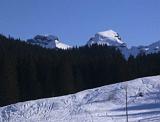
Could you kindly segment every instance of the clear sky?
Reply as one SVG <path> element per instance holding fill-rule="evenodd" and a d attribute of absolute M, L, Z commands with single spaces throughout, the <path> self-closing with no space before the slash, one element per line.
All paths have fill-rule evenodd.
<path fill-rule="evenodd" d="M 52 34 L 57 36 L 64 42 L 73 45 L 82 45 L 86 43 L 92 35 L 93 36 L 96 32 L 107 30 L 110 29 L 117 31 L 120 34 L 122 38 L 129 46 L 134 45 L 143 45 L 151 43 L 160 40 L 160 0 L 0 0 L 0 33 L 7 35 L 11 34 L 10 35 L 14 37 L 19 37 L 23 39 L 31 38 L 37 34 Z"/>

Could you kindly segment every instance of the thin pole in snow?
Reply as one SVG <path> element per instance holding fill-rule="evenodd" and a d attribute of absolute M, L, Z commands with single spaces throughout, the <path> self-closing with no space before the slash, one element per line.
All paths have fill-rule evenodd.
<path fill-rule="evenodd" d="M 128 87 L 127 89 L 128 86 L 126 82 L 126 89 L 125 87 L 126 95 L 126 122 L 128 122 Z"/>

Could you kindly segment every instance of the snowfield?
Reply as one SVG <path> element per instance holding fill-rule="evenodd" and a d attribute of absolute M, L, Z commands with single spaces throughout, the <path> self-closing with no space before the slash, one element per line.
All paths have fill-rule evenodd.
<path fill-rule="evenodd" d="M 160 76 L 149 77 L 141 78 L 129 81 L 101 87 L 93 89 L 86 90 L 78 93 L 60 97 L 50 98 L 31 101 L 19 103 L 3 107 L 0 108 L 0 122 L 126 122 L 126 110 L 125 112 L 126 106 L 126 89 L 127 87 L 128 99 L 128 112 L 129 122 L 160 122 Z"/>

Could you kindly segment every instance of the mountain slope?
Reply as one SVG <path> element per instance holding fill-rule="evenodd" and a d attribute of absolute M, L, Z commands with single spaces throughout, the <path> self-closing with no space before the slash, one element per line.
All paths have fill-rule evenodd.
<path fill-rule="evenodd" d="M 3 122 L 61 122 L 117 122 L 125 122 L 126 120 L 125 112 L 126 96 L 126 85 L 128 90 L 128 103 L 129 121 L 150 122 L 148 121 L 156 122 L 160 121 L 160 76 L 149 77 L 141 78 L 130 81 L 115 84 L 87 90 L 74 94 L 69 95 L 60 97 L 43 99 L 39 100 L 31 101 L 15 104 L 0 108 L 0 121 Z"/>
<path fill-rule="evenodd" d="M 135 56 L 134 57 L 138 55 L 139 54 L 145 54 L 146 55 L 155 53 L 159 53 L 160 51 L 160 41 L 156 41 L 158 42 L 155 42 L 147 46 L 139 46 L 135 47 L 135 46 L 130 48 L 126 47 L 118 47 L 124 56 L 127 58 L 131 55 Z"/>
<path fill-rule="evenodd" d="M 38 35 L 36 36 L 32 39 L 28 39 L 27 42 L 33 44 L 34 45 L 38 45 L 45 48 L 54 49 L 52 48 L 67 49 L 73 47 L 71 46 L 70 46 L 59 41 L 58 37 L 50 35 Z"/>

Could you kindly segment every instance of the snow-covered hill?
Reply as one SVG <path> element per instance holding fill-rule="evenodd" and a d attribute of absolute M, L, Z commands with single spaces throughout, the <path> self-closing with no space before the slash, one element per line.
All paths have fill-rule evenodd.
<path fill-rule="evenodd" d="M 94 44 L 103 45 L 114 46 L 118 48 L 127 59 L 130 55 L 136 56 L 141 53 L 147 54 L 156 53 L 160 51 L 160 41 L 158 41 L 147 46 L 140 46 L 128 48 L 127 45 L 122 39 L 118 33 L 112 30 L 106 30 L 108 31 L 100 32 L 96 33 L 94 37 L 90 38 L 91 39 L 87 42 L 87 46 L 88 45 L 90 46 Z"/>
<path fill-rule="evenodd" d="M 32 39 L 28 39 L 27 42 L 33 44 L 33 45 L 37 45 L 41 46 L 45 48 L 51 48 L 49 49 L 56 48 L 65 49 L 72 48 L 72 46 L 70 46 L 59 41 L 58 37 L 50 35 L 38 35 L 36 36 Z"/>
<path fill-rule="evenodd" d="M 93 89 L 86 90 L 78 93 L 60 97 L 50 98 L 38 100 L 19 103 L 0 108 L 0 122 L 126 122 L 126 113 L 125 109 L 126 101 L 126 86 L 128 93 L 128 108 L 129 122 L 160 122 L 160 76 L 154 76 L 150 77 L 141 78 L 129 81 L 101 87 Z"/>

